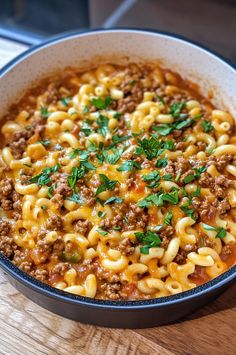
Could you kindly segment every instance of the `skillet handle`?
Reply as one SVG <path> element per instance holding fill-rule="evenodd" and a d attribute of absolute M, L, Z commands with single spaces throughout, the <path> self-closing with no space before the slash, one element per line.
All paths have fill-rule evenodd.
<path fill-rule="evenodd" d="M 46 39 L 46 37 L 41 35 L 36 34 L 31 32 L 21 30 L 17 30 L 17 32 L 14 30 L 4 27 L 0 27 L 0 39 L 1 37 L 14 42 L 27 45 L 29 46 L 34 45 L 40 44 L 39 43 Z"/>

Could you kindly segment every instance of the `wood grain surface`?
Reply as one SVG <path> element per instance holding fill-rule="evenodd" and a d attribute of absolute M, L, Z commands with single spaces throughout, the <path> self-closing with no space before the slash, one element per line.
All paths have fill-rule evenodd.
<path fill-rule="evenodd" d="M 9 355 L 39 355 L 43 354 L 76 355 L 132 355 L 136 354 L 149 355 L 169 355 L 173 354 L 184 355 L 236 355 L 236 283 L 216 300 L 200 310 L 176 323 L 149 329 L 125 330 L 104 328 L 87 325 L 68 320 L 53 314 L 36 305 L 15 290 L 4 278 L 0 271 L 0 354 Z M 24 49 L 0 39 L 0 47 L 4 55 L 0 55 L 0 67 L 5 62 Z"/>
<path fill-rule="evenodd" d="M 56 354 L 65 355 L 69 354 L 98 355 L 152 354 L 169 355 L 173 354 L 186 355 L 200 355 L 204 354 L 225 355 L 236 355 L 236 284 L 234 285 L 216 300 L 200 310 L 176 323 L 149 329 L 127 330 L 103 328 L 74 322 L 53 314 L 36 305 L 15 290 L 4 278 L 0 271 L 0 354 L 9 355 L 25 355 Z"/>

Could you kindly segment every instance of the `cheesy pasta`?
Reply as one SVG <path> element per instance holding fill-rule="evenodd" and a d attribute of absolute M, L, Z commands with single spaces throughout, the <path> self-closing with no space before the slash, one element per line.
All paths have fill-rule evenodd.
<path fill-rule="evenodd" d="M 3 140 L 0 157 L 0 251 L 22 270 L 41 281 L 66 292 L 86 297 L 115 300 L 136 300 L 173 295 L 193 288 L 214 278 L 224 272 L 236 262 L 236 156 L 236 150 L 233 117 L 227 112 L 214 108 L 208 100 L 200 95 L 193 84 L 184 80 L 177 73 L 151 65 L 130 64 L 125 67 L 109 64 L 105 64 L 82 73 L 68 68 L 60 75 L 50 77 L 28 92 L 17 104 L 13 105 L 2 119 L 1 133 Z"/>

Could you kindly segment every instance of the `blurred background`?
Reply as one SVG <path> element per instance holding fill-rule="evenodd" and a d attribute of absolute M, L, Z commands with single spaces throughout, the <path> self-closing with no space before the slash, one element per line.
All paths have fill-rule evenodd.
<path fill-rule="evenodd" d="M 190 39 L 195 40 L 228 58 L 236 64 L 236 0 L 0 0 L 0 38 L 4 39 L 0 44 L 0 58 L 2 54 L 1 50 L 7 47 L 9 51 L 13 49 L 20 52 L 29 45 L 38 43 L 44 39 L 59 33 L 73 30 L 86 31 L 87 29 L 98 28 L 127 27 L 132 28 L 148 28 L 171 32 L 182 35 Z"/>

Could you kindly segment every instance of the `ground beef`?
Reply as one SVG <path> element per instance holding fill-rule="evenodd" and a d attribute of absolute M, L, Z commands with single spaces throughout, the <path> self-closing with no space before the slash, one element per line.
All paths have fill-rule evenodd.
<path fill-rule="evenodd" d="M 79 191 L 81 194 L 83 199 L 85 200 L 88 205 L 88 206 L 92 206 L 96 203 L 96 199 L 94 198 L 94 194 L 92 190 L 88 187 L 86 185 L 82 185 L 79 189 Z"/>
<path fill-rule="evenodd" d="M 207 146 L 205 142 L 199 141 L 195 143 L 197 144 L 196 145 L 198 149 L 198 151 L 205 151 Z"/>
<path fill-rule="evenodd" d="M 109 283 L 105 282 L 100 285 L 99 289 L 102 293 L 105 298 L 107 298 L 111 300 L 116 300 L 121 298 L 120 294 L 121 288 L 121 284 L 120 282 L 114 283 Z"/>
<path fill-rule="evenodd" d="M 211 201 L 206 197 L 205 199 L 201 200 L 199 198 L 195 197 L 192 200 L 192 204 L 193 206 L 196 210 L 201 220 L 206 223 L 213 220 L 215 218 L 217 211 L 216 207 L 214 206 L 213 205 Z"/>
<path fill-rule="evenodd" d="M 180 265 L 182 265 L 186 263 L 186 261 L 189 251 L 186 251 L 182 249 L 179 249 L 178 253 L 173 261 Z"/>
<path fill-rule="evenodd" d="M 234 158 L 235 157 L 231 154 L 226 154 L 219 157 L 216 157 L 212 155 L 210 156 L 208 161 L 206 165 L 207 167 L 212 165 L 216 166 L 216 168 L 219 172 L 223 172 L 223 171 L 228 164 L 233 162 Z"/>
<path fill-rule="evenodd" d="M 13 180 L 7 177 L 5 179 L 1 180 L 0 185 L 0 204 L 3 210 L 8 211 L 13 209 L 14 208 L 17 212 L 21 211 L 21 206 L 20 195 L 16 192 L 14 191 Z"/>
<path fill-rule="evenodd" d="M 231 245 L 225 245 L 222 247 L 221 256 L 221 257 L 223 261 L 227 259 L 227 257 L 233 253 L 233 249 Z"/>
<path fill-rule="evenodd" d="M 62 221 L 61 217 L 57 216 L 58 215 L 54 215 L 50 217 L 49 218 L 46 223 L 46 228 L 50 230 L 61 230 L 62 228 Z"/>
<path fill-rule="evenodd" d="M 14 241 L 13 237 L 9 235 L 0 235 L 0 250 L 6 257 L 11 258 L 13 257 L 14 253 L 14 252 L 17 248 L 17 246 Z"/>
<path fill-rule="evenodd" d="M 0 235 L 8 235 L 11 229 L 11 225 L 10 222 L 4 219 L 1 219 L 0 222 Z"/>
<path fill-rule="evenodd" d="M 76 231 L 77 232 L 85 236 L 87 236 L 87 235 L 92 227 L 92 223 L 88 220 L 78 220 L 75 224 L 74 226 Z"/>
<path fill-rule="evenodd" d="M 32 271 L 33 267 L 33 263 L 28 261 L 22 261 L 24 262 L 20 263 L 18 267 L 23 271 L 29 273 Z"/>
<path fill-rule="evenodd" d="M 138 68 L 135 73 L 132 69 L 128 68 L 125 75 L 125 79 L 121 84 L 120 88 L 124 93 L 124 98 L 121 99 L 117 101 L 117 110 L 122 113 L 130 113 L 134 111 L 136 107 L 136 105 L 140 103 L 142 101 L 143 97 L 143 87 L 141 82 L 140 79 L 142 77 L 142 73 L 141 73 Z"/>
<path fill-rule="evenodd" d="M 211 192 L 216 194 L 217 197 L 224 198 L 226 194 L 226 189 L 224 189 L 228 187 L 232 184 L 232 180 L 229 179 L 222 175 L 220 175 L 214 178 L 210 176 L 207 172 L 203 172 L 205 173 L 202 173 L 199 180 L 199 184 L 200 186 L 210 188 Z"/>
<path fill-rule="evenodd" d="M 205 236 L 202 236 L 199 238 L 197 248 L 203 247 L 207 247 L 212 248 L 214 249 L 215 245 L 215 241 L 204 235 Z"/>
<path fill-rule="evenodd" d="M 148 220 L 148 216 L 142 208 L 137 206 L 138 205 L 134 203 L 130 203 L 128 206 L 128 211 L 126 216 L 127 222 L 128 223 L 124 225 L 124 229 L 126 230 L 130 230 L 142 228 L 145 228 L 147 224 Z"/>
<path fill-rule="evenodd" d="M 45 282 L 48 278 L 49 274 L 48 270 L 44 269 L 41 269 L 37 268 L 34 273 L 30 275 L 34 277 L 38 280 L 42 282 Z"/>
<path fill-rule="evenodd" d="M 225 213 L 229 210 L 231 209 L 230 202 L 229 204 L 228 198 L 225 198 L 221 201 L 219 201 L 216 208 L 218 212 L 220 215 Z"/>
<path fill-rule="evenodd" d="M 36 133 L 41 134 L 44 129 L 45 121 L 46 120 L 41 117 L 37 117 L 39 118 L 34 119 L 30 126 L 14 133 L 10 141 L 9 142 L 9 146 L 13 155 L 15 159 L 20 159 L 26 148 L 28 139 Z"/>
<path fill-rule="evenodd" d="M 161 247 L 165 249 L 168 247 L 169 243 L 172 238 L 172 236 L 174 233 L 174 228 L 171 226 L 164 225 L 160 231 L 158 233 L 162 241 L 161 243 Z"/>
<path fill-rule="evenodd" d="M 134 243 L 128 238 L 124 238 L 119 244 L 118 249 L 121 253 L 121 254 L 125 255 L 129 255 L 133 254 L 135 249 L 134 247 Z"/>
<path fill-rule="evenodd" d="M 72 195 L 72 189 L 68 184 L 67 180 L 67 176 L 63 176 L 61 173 L 61 176 L 59 180 L 57 178 L 57 185 L 55 189 L 55 193 L 60 195 L 64 197 L 68 197 L 68 196 Z"/>
<path fill-rule="evenodd" d="M 69 270 L 70 266 L 70 264 L 66 262 L 61 262 L 59 263 L 53 267 L 50 271 L 50 276 L 55 275 L 53 274 L 57 274 L 61 276 L 62 276 L 66 273 L 65 272 Z"/>

